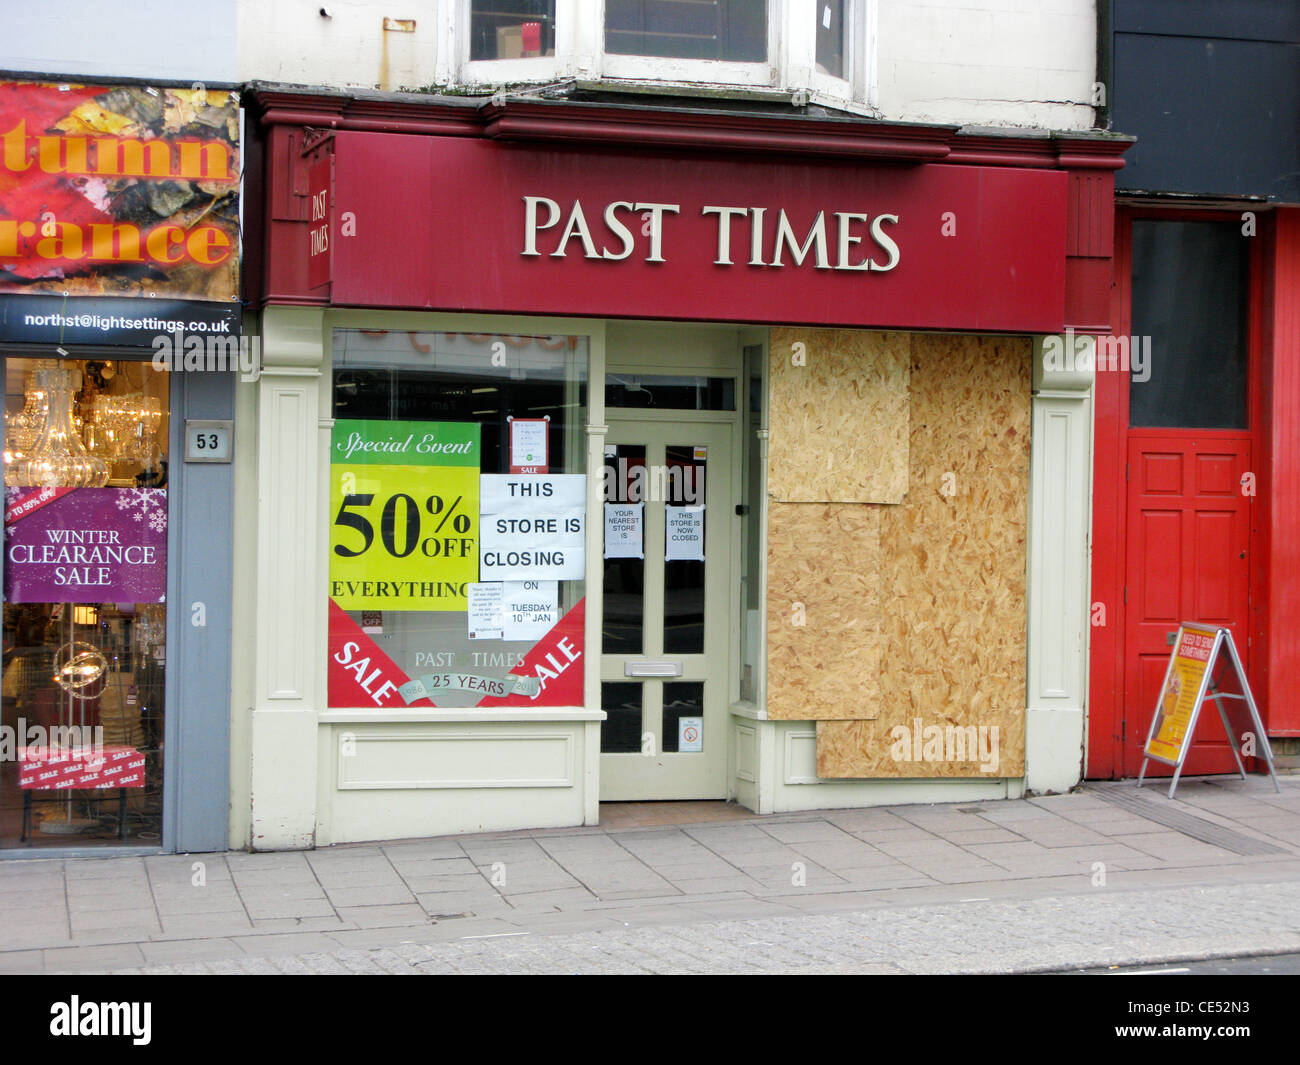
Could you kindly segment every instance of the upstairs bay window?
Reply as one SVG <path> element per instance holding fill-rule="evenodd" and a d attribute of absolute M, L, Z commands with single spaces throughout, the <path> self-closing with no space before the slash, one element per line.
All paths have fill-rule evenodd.
<path fill-rule="evenodd" d="M 571 79 L 691 85 L 700 84 L 810 93 L 813 99 L 835 104 L 872 104 L 875 0 L 499 0 L 461 0 L 456 28 L 460 84 L 489 86 Z"/>

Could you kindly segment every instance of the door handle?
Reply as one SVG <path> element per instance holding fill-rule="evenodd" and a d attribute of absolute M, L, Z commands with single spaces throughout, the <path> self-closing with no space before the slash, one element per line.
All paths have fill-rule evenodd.
<path fill-rule="evenodd" d="M 681 661 L 650 661 L 632 662 L 625 662 L 625 677 L 682 677 L 683 669 Z"/>
<path fill-rule="evenodd" d="M 1177 630 L 1166 632 L 1166 640 L 1167 646 L 1174 646 L 1177 639 Z"/>

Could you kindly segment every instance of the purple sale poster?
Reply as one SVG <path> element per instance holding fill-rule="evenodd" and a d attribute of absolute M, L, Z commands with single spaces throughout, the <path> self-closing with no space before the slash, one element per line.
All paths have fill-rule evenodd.
<path fill-rule="evenodd" d="M 164 601 L 166 590 L 167 496 L 165 489 L 107 488 L 6 488 L 4 582 L 5 600 L 14 603 L 143 603 Z"/>

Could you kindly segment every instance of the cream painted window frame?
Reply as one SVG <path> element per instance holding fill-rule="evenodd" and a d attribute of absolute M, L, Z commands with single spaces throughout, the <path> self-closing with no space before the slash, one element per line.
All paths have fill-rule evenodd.
<path fill-rule="evenodd" d="M 449 15 L 446 40 L 455 61 L 448 76 L 458 85 L 484 88 L 572 79 L 624 81 L 647 85 L 710 85 L 808 94 L 811 100 L 855 109 L 872 109 L 876 104 L 877 0 L 850 0 L 849 77 L 841 79 L 816 71 L 816 27 L 818 0 L 768 0 L 768 61 L 752 63 L 609 54 L 604 49 L 605 0 L 556 0 L 554 56 L 470 61 L 471 0 L 443 0 Z"/>

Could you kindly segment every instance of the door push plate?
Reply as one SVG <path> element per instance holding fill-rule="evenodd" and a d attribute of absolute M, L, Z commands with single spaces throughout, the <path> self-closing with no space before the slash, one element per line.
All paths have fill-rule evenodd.
<path fill-rule="evenodd" d="M 665 661 L 650 661 L 632 662 L 625 662 L 625 677 L 680 677 L 684 671 L 681 662 Z"/>

